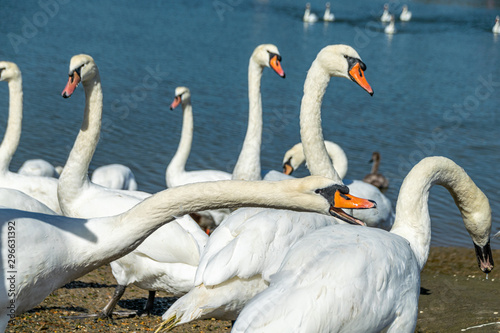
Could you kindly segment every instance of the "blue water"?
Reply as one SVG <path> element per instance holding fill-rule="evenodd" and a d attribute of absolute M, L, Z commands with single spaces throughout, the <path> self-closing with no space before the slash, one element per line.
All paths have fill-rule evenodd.
<path fill-rule="evenodd" d="M 283 153 L 299 140 L 299 107 L 306 72 L 319 50 L 326 45 L 344 43 L 354 47 L 367 65 L 366 77 L 376 93 L 371 97 L 355 84 L 342 79 L 332 79 L 323 103 L 323 125 L 325 137 L 342 145 L 349 158 L 348 178 L 359 179 L 369 172 L 371 152 L 378 149 L 382 156 L 381 172 L 390 178 L 391 184 L 386 194 L 395 203 L 402 180 L 412 166 L 426 155 L 445 155 L 461 165 L 490 199 L 493 211 L 493 230 L 499 230 L 500 189 L 496 183 L 500 176 L 500 117 L 497 113 L 500 103 L 500 40 L 491 33 L 495 16 L 500 13 L 499 1 L 438 1 L 408 2 L 414 18 L 408 23 L 395 22 L 398 33 L 391 38 L 383 33 L 383 25 L 378 21 L 384 1 L 336 1 L 331 4 L 337 22 L 304 25 L 301 20 L 305 3 L 290 0 L 246 1 L 240 0 L 182 1 L 80 1 L 56 0 L 28 1 L 2 0 L 0 15 L 0 59 L 16 62 L 22 70 L 24 87 L 24 118 L 21 142 L 10 168 L 16 171 L 25 159 L 41 158 L 63 166 L 81 124 L 84 96 L 81 87 L 68 101 L 59 96 L 66 83 L 70 57 L 81 52 L 92 55 L 99 67 L 104 91 L 103 133 L 90 169 L 109 163 L 123 163 L 133 168 L 141 190 L 155 192 L 165 188 L 165 168 L 176 150 L 181 128 L 181 112 L 168 110 L 176 86 L 185 85 L 191 89 L 195 120 L 195 138 L 187 168 L 232 170 L 243 141 L 247 118 L 247 71 L 249 55 L 259 43 L 273 43 L 279 47 L 287 77 L 283 80 L 269 70 L 263 74 L 262 91 L 265 124 L 262 149 L 262 169 L 279 169 Z M 443 188 L 434 188 L 431 193 L 429 205 L 433 221 L 433 245 L 470 247 L 471 243 L 451 196 Z M 0 90 L 0 128 L 5 129 L 8 100 L 7 84 L 1 83 Z M 313 0 L 312 11 L 322 15 L 325 1 Z M 399 15 L 401 3 L 391 2 L 391 10 Z M 492 247 L 500 249 L 500 240 L 492 240 Z M 303 168 L 296 175 L 307 175 Z"/>

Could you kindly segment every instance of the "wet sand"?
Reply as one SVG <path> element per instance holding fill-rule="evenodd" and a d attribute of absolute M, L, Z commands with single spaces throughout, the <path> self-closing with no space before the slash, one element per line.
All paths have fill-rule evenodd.
<path fill-rule="evenodd" d="M 497 266 L 487 278 L 478 268 L 473 248 L 432 248 L 428 261 L 421 275 L 421 293 L 419 303 L 418 322 L 416 332 L 460 332 L 481 333 L 500 332 L 500 323 L 492 324 L 500 321 L 500 270 Z M 54 292 L 35 308 L 12 320 L 7 328 L 7 332 L 149 332 L 153 331 L 161 322 L 161 316 L 175 299 L 163 293 L 157 293 L 154 314 L 148 317 L 116 317 L 112 320 L 81 319 L 75 320 L 64 317 L 86 314 L 93 314 L 103 308 L 113 293 L 116 282 L 111 274 L 110 267 L 106 265 Z M 200 320 L 176 328 L 171 332 L 230 332 L 230 322 L 217 320 Z M 131 285 L 127 290 L 115 310 L 122 311 L 141 310 L 146 301 L 147 292 Z M 500 263 L 500 250 L 493 250 L 493 259 Z"/>

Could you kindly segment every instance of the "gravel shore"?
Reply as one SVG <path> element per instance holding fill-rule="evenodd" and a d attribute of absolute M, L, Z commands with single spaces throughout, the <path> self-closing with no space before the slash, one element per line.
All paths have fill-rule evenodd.
<path fill-rule="evenodd" d="M 429 259 L 422 273 L 418 321 L 416 332 L 459 332 L 464 331 L 472 333 L 500 332 L 500 269 L 494 269 L 487 278 L 478 268 L 473 248 L 447 248 L 431 248 Z M 30 311 L 10 321 L 6 332 L 18 333 L 25 332 L 152 332 L 161 322 L 161 316 L 176 299 L 157 292 L 154 314 L 148 317 L 118 316 L 112 320 L 80 319 L 69 319 L 65 317 L 94 313 L 103 308 L 113 293 L 116 282 L 112 276 L 110 268 L 106 265 L 55 291 L 38 306 Z M 171 332 L 230 332 L 230 321 L 210 320 L 200 320 L 176 328 Z M 117 311 L 141 310 L 146 301 L 147 292 L 131 285 L 118 304 Z M 500 260 L 500 250 L 493 250 L 494 260 Z"/>

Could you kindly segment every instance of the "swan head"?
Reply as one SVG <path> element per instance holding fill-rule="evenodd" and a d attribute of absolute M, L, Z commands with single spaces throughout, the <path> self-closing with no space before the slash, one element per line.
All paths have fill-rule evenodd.
<path fill-rule="evenodd" d="M 287 175 L 291 175 L 305 160 L 302 143 L 298 143 L 295 145 L 285 153 L 283 160 L 283 173 Z"/>
<path fill-rule="evenodd" d="M 0 61 L 0 81 L 9 81 L 21 78 L 21 72 L 16 64 L 12 62 L 4 61 Z"/>
<path fill-rule="evenodd" d="M 402 10 L 403 12 L 407 12 L 408 8 L 407 5 L 403 5 Z"/>
<path fill-rule="evenodd" d="M 497 24 L 499 21 L 500 23 L 500 16 L 497 15 L 495 20 Z"/>
<path fill-rule="evenodd" d="M 480 193 L 475 194 L 473 199 L 470 206 L 465 209 L 461 209 L 461 213 L 464 224 L 473 241 L 479 268 L 485 273 L 489 273 L 493 269 L 494 265 L 490 244 L 491 224 L 491 209 L 488 199 L 484 193 L 480 191 Z M 454 197 L 455 201 L 460 200 Z"/>
<path fill-rule="evenodd" d="M 175 109 L 178 105 L 182 103 L 186 103 L 190 101 L 190 90 L 186 87 L 180 86 L 175 89 L 175 96 L 174 100 L 171 104 L 170 106 L 170 110 L 171 110 Z"/>
<path fill-rule="evenodd" d="M 389 5 L 388 4 L 384 4 L 384 10 L 387 11 L 389 7 Z"/>
<path fill-rule="evenodd" d="M 343 77 L 355 82 L 371 95 L 373 95 L 373 90 L 366 80 L 364 73 L 366 70 L 366 66 L 361 59 L 358 53 L 351 47 L 347 45 L 343 45 L 332 45 L 324 47 L 318 54 L 317 59 L 325 71 L 327 71 L 330 76 Z"/>
<path fill-rule="evenodd" d="M 278 49 L 275 45 L 271 44 L 262 44 L 257 46 L 253 53 L 252 52 L 251 61 L 255 62 L 263 68 L 268 67 L 272 68 L 280 77 L 285 78 L 285 73 L 281 66 L 281 57 Z"/>
<path fill-rule="evenodd" d="M 330 8 L 330 2 L 327 2 L 326 4 L 326 8 Z"/>
<path fill-rule="evenodd" d="M 370 161 L 369 161 L 370 163 L 379 162 L 380 160 L 380 153 L 376 151 L 372 153 L 372 157 Z"/>
<path fill-rule="evenodd" d="M 371 200 L 359 198 L 349 194 L 349 189 L 346 185 L 325 177 L 317 176 L 309 176 L 301 179 L 293 179 L 280 181 L 274 183 L 286 186 L 287 191 L 291 191 L 305 194 L 306 196 L 301 195 L 297 198 L 301 206 L 306 206 L 316 211 L 323 211 L 327 210 L 330 215 L 350 224 L 359 225 L 365 225 L 365 223 L 344 212 L 342 209 L 365 209 L 376 208 L 376 203 Z M 317 200 L 319 195 L 323 200 Z M 309 197 L 313 194 L 313 198 Z"/>
<path fill-rule="evenodd" d="M 98 69 L 92 57 L 88 55 L 84 54 L 79 54 L 81 55 L 76 55 L 71 58 L 69 69 L 69 79 L 67 84 L 65 88 L 62 93 L 62 97 L 66 98 L 70 97 L 81 81 L 84 86 L 86 82 L 88 82 L 94 78 L 98 72 Z"/>

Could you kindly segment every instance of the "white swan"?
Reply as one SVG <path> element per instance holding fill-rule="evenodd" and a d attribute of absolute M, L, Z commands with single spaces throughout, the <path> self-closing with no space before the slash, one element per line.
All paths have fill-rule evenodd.
<path fill-rule="evenodd" d="M 307 2 L 306 7 L 303 17 L 303 21 L 307 23 L 313 23 L 318 21 L 318 18 L 316 14 L 312 13 L 311 14 L 310 3 L 308 3 Z"/>
<path fill-rule="evenodd" d="M 492 32 L 495 34 L 500 34 L 500 16 L 496 16 L 495 23 L 495 24 L 492 29 Z"/>
<path fill-rule="evenodd" d="M 270 276 L 276 271 L 290 246 L 306 234 L 318 228 L 337 223 L 336 219 L 316 214 L 309 214 L 286 211 L 263 209 L 248 209 L 242 208 L 230 215 L 212 234 L 201 257 L 195 280 L 195 288 L 175 302 L 163 316 L 163 327 L 170 328 L 197 319 L 214 317 L 234 320 L 239 312 L 248 300 L 267 287 Z M 301 116 L 320 113 L 321 100 L 331 75 L 345 77 L 361 83 L 367 91 L 372 92 L 363 75 L 364 66 L 355 50 L 347 46 L 328 46 L 329 54 L 321 51 L 309 70 L 304 86 L 304 95 L 301 107 Z M 303 139 L 312 150 L 325 149 L 321 134 L 321 140 L 316 142 Z M 339 210 L 337 217 L 345 222 L 361 223 Z M 334 179 L 339 184 L 343 184 L 329 161 L 331 174 L 330 179 Z M 356 208 L 365 208 L 374 207 L 365 201 Z M 316 160 L 320 155 L 310 157 L 310 162 L 320 165 Z M 311 122 L 305 122 L 309 127 Z"/>
<path fill-rule="evenodd" d="M 7 208 L 22 210 L 26 211 L 39 213 L 53 215 L 59 215 L 52 210 L 44 204 L 37 200 L 18 190 L 7 188 L 0 188 L 0 207 Z"/>
<path fill-rule="evenodd" d="M 435 184 L 444 186 L 451 193 L 462 215 L 463 221 L 474 242 L 479 265 L 483 272 L 488 273 L 493 267 L 489 238 L 491 229 L 491 212 L 488 200 L 463 169 L 447 158 L 441 157 L 431 157 L 423 160 L 412 169 L 402 184 L 397 204 L 396 219 L 391 232 L 373 228 L 354 228 L 346 226 L 326 227 L 309 234 L 300 240 L 291 248 L 277 273 L 271 277 L 271 286 L 250 301 L 240 314 L 233 328 L 232 332 L 266 332 L 289 331 L 312 332 L 414 332 L 417 320 L 420 285 L 420 273 L 426 262 L 430 246 L 431 224 L 427 203 L 430 188 Z"/>
<path fill-rule="evenodd" d="M 325 11 L 323 16 L 323 20 L 329 22 L 331 22 L 335 20 L 334 15 L 330 10 L 330 2 L 327 2 L 325 6 L 326 6 Z"/>
<path fill-rule="evenodd" d="M 361 180 L 356 180 L 344 179 L 348 169 L 348 162 L 346 154 L 340 146 L 333 142 L 325 140 L 324 143 L 329 157 L 339 176 L 348 187 L 351 194 L 355 196 L 371 199 L 377 203 L 377 210 L 358 210 L 348 212 L 353 216 L 361 220 L 371 227 L 379 227 L 387 230 L 391 227 L 395 217 L 391 201 L 380 191 L 378 187 Z M 298 143 L 286 152 L 283 159 L 283 172 L 288 176 L 305 161 L 302 143 Z M 315 135 L 315 132 L 308 130 L 305 134 L 307 137 Z"/>
<path fill-rule="evenodd" d="M 391 16 L 392 16 L 389 11 L 389 6 L 388 4 L 384 4 L 384 10 L 382 15 L 380 19 L 381 21 L 386 23 L 391 21 Z"/>
<path fill-rule="evenodd" d="M 387 34 L 391 35 L 396 33 L 397 31 L 395 27 L 395 22 L 394 17 L 392 14 L 390 20 L 389 26 L 388 24 L 384 29 L 384 32 Z"/>
<path fill-rule="evenodd" d="M 54 216 L 9 209 L 0 209 L 0 225 L 2 262 L 0 260 L 0 332 L 4 331 L 10 315 L 18 315 L 34 307 L 54 290 L 104 264 L 121 257 L 133 250 L 161 226 L 187 213 L 214 208 L 235 208 L 243 206 L 258 206 L 309 211 L 326 214 L 336 210 L 332 205 L 341 196 L 337 182 L 320 177 L 310 177 L 305 179 L 274 182 L 223 181 L 192 184 L 162 191 L 145 200 L 126 212 L 115 216 L 87 219 L 78 219 L 61 216 Z M 15 230 L 15 264 L 8 263 L 9 236 Z M 156 255 L 160 257 L 169 256 L 158 249 Z M 15 276 L 12 287 L 9 279 L 11 275 Z M 12 298 L 11 291 L 15 292 L 15 301 L 11 303 Z M 83 79 L 85 70 L 81 69 Z M 15 268 L 8 266 L 14 264 Z"/>
<path fill-rule="evenodd" d="M 91 183 L 88 178 L 87 171 L 98 142 L 101 124 L 102 108 L 102 92 L 99 71 L 91 56 L 85 55 L 76 55 L 70 61 L 69 80 L 62 93 L 63 97 L 70 97 L 81 80 L 84 88 L 86 97 L 84 118 L 81 128 L 59 180 L 58 193 L 61 207 L 65 215 L 73 217 L 89 218 L 119 214 L 133 207 L 151 194 L 135 191 L 115 190 Z M 188 215 L 160 228 L 136 249 L 127 255 L 112 262 L 111 267 L 118 284 L 114 295 L 102 312 L 103 316 L 110 316 L 114 307 L 128 285 L 133 283 L 142 288 L 151 291 L 147 305 L 152 307 L 154 300 L 154 290 L 161 290 L 178 295 L 188 291 L 192 285 L 200 251 L 206 241 L 207 236 Z"/>
<path fill-rule="evenodd" d="M 113 189 L 126 190 L 134 191 L 137 190 L 137 183 L 134 175 L 131 169 L 125 165 L 119 164 L 111 164 L 109 165 L 101 166 L 95 169 L 92 173 L 91 182 L 95 184 Z"/>
<path fill-rule="evenodd" d="M 175 109 L 179 104 L 182 104 L 183 117 L 183 121 L 181 137 L 177 151 L 167 167 L 166 174 L 166 183 L 169 188 L 196 182 L 224 180 L 230 180 L 232 176 L 231 173 L 217 170 L 206 170 L 186 171 L 185 167 L 191 148 L 193 136 L 193 116 L 190 91 L 187 87 L 177 87 L 175 90 L 175 98 L 170 107 L 171 110 Z"/>
<path fill-rule="evenodd" d="M 57 196 L 57 179 L 45 177 L 29 176 L 16 173 L 9 171 L 9 166 L 13 156 L 18 146 L 22 130 L 23 104 L 22 79 L 21 73 L 18 67 L 15 63 L 4 61 L 0 61 L 0 81 L 7 81 L 9 89 L 9 113 L 6 130 L 0 148 L 0 187 L 16 189 L 32 197 L 41 202 L 52 210 L 59 214 L 61 213 Z"/>
<path fill-rule="evenodd" d="M 406 22 L 411 20 L 412 15 L 411 11 L 408 10 L 408 6 L 407 5 L 403 5 L 401 14 L 400 15 L 400 20 L 404 22 Z"/>
<path fill-rule="evenodd" d="M 181 87 L 175 88 L 175 98 L 170 107 L 171 110 L 175 109 L 180 103 L 182 106 L 183 116 L 183 120 L 181 138 L 176 152 L 169 164 L 166 170 L 166 183 L 169 188 L 187 184 L 206 181 L 229 180 L 232 178 L 232 174 L 227 172 L 216 170 L 206 170 L 186 171 L 185 166 L 190 153 L 193 137 L 193 114 L 192 110 L 190 90 L 186 87 Z M 224 218 L 230 214 L 229 210 L 226 209 L 222 210 L 213 210 L 192 214 L 192 216 L 200 225 L 209 230 L 220 224 Z"/>
<path fill-rule="evenodd" d="M 389 182 L 387 178 L 379 172 L 379 168 L 380 162 L 381 157 L 379 152 L 373 152 L 372 155 L 370 162 L 373 163 L 372 166 L 371 172 L 364 177 L 363 180 L 365 182 L 373 185 L 381 190 L 384 190 L 388 188 L 389 184 Z"/>
<path fill-rule="evenodd" d="M 249 60 L 248 75 L 248 91 L 249 103 L 248 126 L 242 148 L 232 174 L 232 179 L 245 180 L 261 180 L 261 174 L 260 156 L 261 146 L 263 121 L 262 118 L 262 102 L 260 88 L 263 71 L 264 67 L 271 67 L 280 77 L 285 78 L 285 73 L 281 66 L 281 57 L 278 49 L 275 45 L 269 44 L 262 44 L 255 48 Z"/>
<path fill-rule="evenodd" d="M 25 161 L 18 170 L 18 173 L 24 175 L 32 176 L 51 177 L 55 177 L 59 176 L 54 166 L 50 163 L 42 159 L 31 159 Z"/>

